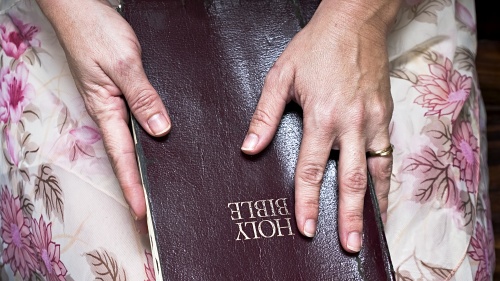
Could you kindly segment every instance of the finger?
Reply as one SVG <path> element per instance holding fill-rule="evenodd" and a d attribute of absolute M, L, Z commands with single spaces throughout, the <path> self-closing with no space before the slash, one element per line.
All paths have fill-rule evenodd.
<path fill-rule="evenodd" d="M 140 124 L 147 132 L 153 136 L 162 136 L 167 134 L 171 127 L 171 122 L 166 109 L 159 95 L 149 82 L 143 68 L 141 59 L 138 52 L 123 58 L 117 58 L 116 63 L 111 67 L 104 67 L 102 68 L 118 87 L 121 91 L 126 100 L 131 112 Z"/>
<path fill-rule="evenodd" d="M 293 71 L 285 67 L 280 67 L 275 64 L 267 74 L 260 99 L 250 123 L 249 129 L 241 148 L 244 153 L 252 155 L 260 152 L 271 142 L 279 124 L 285 107 L 289 100 L 289 90 L 293 81 Z"/>
<path fill-rule="evenodd" d="M 147 222 L 146 218 L 141 218 L 143 219 L 135 220 L 134 225 L 135 223 L 135 228 L 137 233 L 145 235 L 146 234 L 148 234 L 148 229 Z"/>
<path fill-rule="evenodd" d="M 339 209 L 338 214 L 339 234 L 341 243 L 346 251 L 353 252 L 359 252 L 362 245 L 363 221 L 363 207 L 367 184 L 367 171 L 364 138 L 360 135 L 354 134 L 344 136 L 340 143 L 340 153 L 338 173 L 339 187 Z"/>
<path fill-rule="evenodd" d="M 333 141 L 333 133 L 328 129 L 323 128 L 329 128 L 313 117 L 312 118 L 305 114 L 304 121 L 304 131 L 296 169 L 295 184 L 295 208 L 297 224 L 298 228 L 303 235 L 310 237 L 315 236 L 319 209 L 319 201 L 320 189 L 326 165 Z"/>
<path fill-rule="evenodd" d="M 374 184 L 374 187 L 380 213 L 383 222 L 386 223 L 388 204 L 388 196 L 390 189 L 390 182 L 392 171 L 392 162 L 393 158 L 391 153 L 391 155 L 374 157 L 374 156 L 368 158 L 368 168 Z M 389 136 L 388 132 L 384 132 L 381 137 L 377 137 L 369 148 L 370 151 L 377 151 L 389 147 Z"/>
<path fill-rule="evenodd" d="M 104 144 L 115 174 L 122 189 L 124 197 L 128 204 L 133 218 L 138 221 L 144 218 L 146 214 L 146 209 L 145 198 L 137 165 L 134 144 L 125 118 L 123 114 L 115 114 L 111 112 L 96 118 L 100 127 Z"/>

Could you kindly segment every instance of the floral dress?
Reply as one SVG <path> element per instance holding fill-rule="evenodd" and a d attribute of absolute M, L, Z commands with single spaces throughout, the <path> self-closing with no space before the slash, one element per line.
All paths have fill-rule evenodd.
<path fill-rule="evenodd" d="M 391 68 L 391 90 L 394 102 L 394 112 L 390 127 L 391 141 L 395 148 L 386 233 L 397 278 L 401 280 L 491 280 L 495 265 L 494 242 L 488 193 L 486 118 L 475 66 L 475 55 L 477 46 L 474 1 L 434 0 L 405 0 L 389 40 L 389 49 Z"/>
<path fill-rule="evenodd" d="M 0 280 L 156 280 L 147 238 L 138 234 L 104 149 L 98 128 L 88 115 L 71 76 L 64 53 L 51 26 L 33 0 L 0 0 Z M 494 263 L 494 244 L 488 193 L 488 177 L 486 159 L 485 116 L 474 63 L 476 48 L 476 34 L 474 0 L 405 0 L 389 39 L 389 49 L 391 68 L 391 90 L 395 106 L 391 126 L 391 140 L 395 148 L 388 217 L 385 229 L 397 280 L 491 280 Z"/>
<path fill-rule="evenodd" d="M 88 115 L 73 82 L 64 53 L 51 26 L 33 0 L 10 1 L 0 0 L 0 142 L 1 146 L 0 159 L 0 280 L 155 280 L 147 237 L 142 237 L 136 232 L 132 218 L 106 155 L 98 128 Z"/>

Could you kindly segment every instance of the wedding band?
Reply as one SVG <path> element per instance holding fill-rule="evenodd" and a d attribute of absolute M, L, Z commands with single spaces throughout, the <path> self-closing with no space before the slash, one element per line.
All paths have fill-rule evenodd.
<path fill-rule="evenodd" d="M 371 157 L 376 157 L 383 156 L 381 157 L 387 156 L 391 156 L 394 148 L 392 144 L 386 148 L 381 150 L 375 151 L 368 151 L 368 155 Z"/>

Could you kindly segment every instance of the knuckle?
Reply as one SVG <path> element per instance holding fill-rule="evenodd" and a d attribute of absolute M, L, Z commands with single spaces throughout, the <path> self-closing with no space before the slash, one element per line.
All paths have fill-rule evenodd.
<path fill-rule="evenodd" d="M 392 174 L 392 159 L 391 161 L 387 161 L 389 162 L 380 166 L 376 173 L 376 177 L 380 179 L 387 180 L 388 180 L 391 178 Z"/>
<path fill-rule="evenodd" d="M 363 217 L 362 210 L 347 210 L 343 212 L 343 215 L 345 218 L 351 225 L 360 224 L 362 225 L 363 221 Z"/>
<path fill-rule="evenodd" d="M 275 84 L 279 84 L 285 80 L 293 73 L 293 69 L 291 65 L 287 63 L 282 63 L 278 61 L 277 61 L 269 70 L 265 80 L 265 83 Z"/>
<path fill-rule="evenodd" d="M 158 96 L 151 90 L 147 89 L 143 90 L 136 91 L 137 93 L 132 97 L 129 105 L 132 111 L 136 113 L 143 112 L 155 107 L 157 104 L 157 100 Z"/>
<path fill-rule="evenodd" d="M 325 109 L 321 115 L 320 116 L 318 120 L 321 120 L 322 127 L 327 129 L 331 129 L 335 128 L 338 122 L 338 120 L 339 119 L 335 118 L 335 113 L 334 113 L 329 109 Z"/>
<path fill-rule="evenodd" d="M 114 171 L 117 175 L 122 174 L 128 166 L 124 165 L 130 157 L 135 155 L 135 150 L 127 145 L 124 145 L 114 138 L 112 138 L 110 132 L 103 132 L 103 140 L 105 148 L 111 164 Z"/>
<path fill-rule="evenodd" d="M 110 96 L 109 91 L 108 92 L 105 88 L 98 86 L 91 90 L 92 93 L 93 91 L 93 96 L 94 96 L 101 99 L 105 98 L 109 96 Z"/>
<path fill-rule="evenodd" d="M 134 40 L 132 40 L 131 44 L 133 52 L 138 54 L 141 55 L 142 53 L 142 49 L 141 45 L 135 36 Z"/>
<path fill-rule="evenodd" d="M 324 167 L 321 165 L 317 163 L 310 162 L 306 164 L 298 171 L 297 175 L 299 180 L 304 183 L 310 186 L 319 187 L 321 184 L 323 177 L 324 171 Z"/>
<path fill-rule="evenodd" d="M 366 172 L 361 170 L 362 169 L 357 169 L 346 174 L 342 182 L 342 187 L 344 191 L 349 193 L 352 194 L 364 194 L 365 191 L 367 186 L 367 177 Z"/>
<path fill-rule="evenodd" d="M 370 107 L 370 112 L 371 118 L 373 118 L 379 122 L 380 124 L 387 125 L 389 121 L 392 116 L 393 109 L 393 105 L 392 101 L 387 101 L 389 102 L 377 102 L 373 103 Z"/>
<path fill-rule="evenodd" d="M 85 90 L 82 95 L 86 109 L 89 114 L 94 121 L 99 124 L 103 120 L 101 119 L 106 119 L 108 115 L 117 112 L 122 104 L 121 100 L 109 95 L 109 92 L 105 89 L 101 87 L 96 87 L 91 89 Z"/>
<path fill-rule="evenodd" d="M 128 72 L 133 68 L 133 65 L 136 61 L 135 55 L 130 52 L 125 52 L 116 58 L 115 66 L 114 64 L 115 69 L 114 69 L 117 73 L 119 75 L 124 75 Z"/>
<path fill-rule="evenodd" d="M 297 202 L 297 206 L 303 210 L 312 211 L 317 211 L 319 208 L 319 198 L 316 196 L 302 196 L 302 198 Z"/>
<path fill-rule="evenodd" d="M 379 116 L 381 117 L 386 115 L 386 106 L 385 104 L 376 102 L 372 104 L 370 108 L 371 113 L 375 116 Z"/>
<path fill-rule="evenodd" d="M 139 51 L 125 51 L 116 57 L 113 66 L 113 71 L 115 72 L 117 77 L 130 77 L 132 73 L 137 73 L 141 66 L 142 68 L 142 63 L 139 55 Z"/>
<path fill-rule="evenodd" d="M 277 80 L 278 81 L 280 73 L 280 69 L 274 64 L 269 70 L 266 76 L 265 81 L 266 84 L 276 84 Z"/>
<path fill-rule="evenodd" d="M 271 116 L 267 111 L 262 109 L 258 107 L 255 111 L 253 115 L 253 117 L 251 121 L 251 126 L 254 127 L 261 127 L 265 126 L 268 127 L 272 127 L 272 120 L 273 120 Z"/>
<path fill-rule="evenodd" d="M 326 133 L 331 134 L 331 129 L 336 128 L 340 124 L 339 121 L 341 120 L 338 116 L 338 112 L 336 112 L 334 107 L 330 106 L 323 102 L 314 101 L 310 98 L 305 97 L 303 100 L 304 104 L 304 111 L 308 113 L 308 118 L 312 125 L 322 130 Z"/>
<path fill-rule="evenodd" d="M 369 159 L 370 174 L 372 178 L 378 182 L 378 181 L 385 182 L 389 182 L 392 176 L 392 171 L 393 161 L 392 156 L 388 156 L 386 157 L 381 157 Z M 368 149 L 371 150 L 375 150 L 373 149 Z"/>

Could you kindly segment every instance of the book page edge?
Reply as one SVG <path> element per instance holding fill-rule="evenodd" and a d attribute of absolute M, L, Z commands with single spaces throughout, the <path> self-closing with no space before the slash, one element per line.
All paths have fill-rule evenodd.
<path fill-rule="evenodd" d="M 163 281 L 163 278 L 160 261 L 157 244 L 156 242 L 157 240 L 153 223 L 151 216 L 150 204 L 149 203 L 148 195 L 144 178 L 143 164 L 144 164 L 141 160 L 138 151 L 138 147 L 141 151 L 142 148 L 138 142 L 136 129 L 137 130 L 139 126 L 134 118 L 131 118 L 132 126 L 132 133 L 134 141 L 135 147 L 138 166 L 141 179 L 141 182 L 144 193 L 146 205 L 148 233 L 151 248 L 151 252 L 153 259 L 153 263 L 156 281 Z"/>

